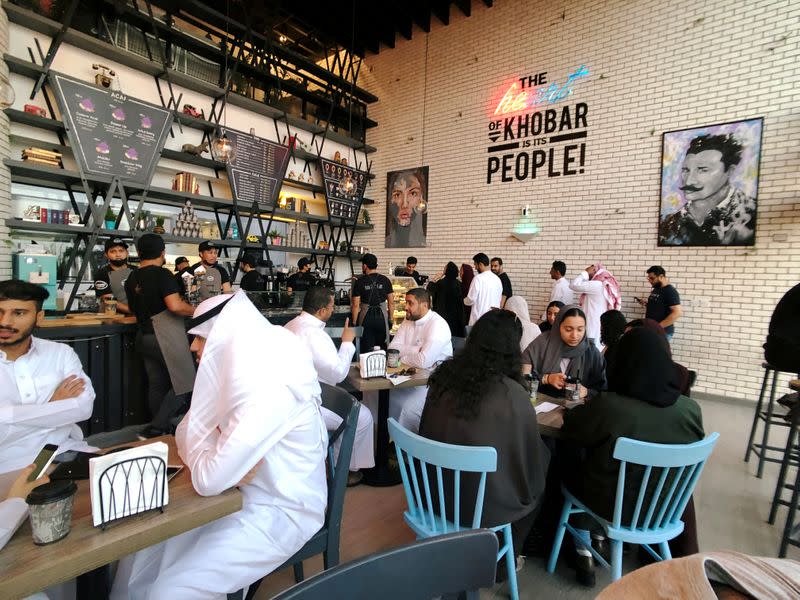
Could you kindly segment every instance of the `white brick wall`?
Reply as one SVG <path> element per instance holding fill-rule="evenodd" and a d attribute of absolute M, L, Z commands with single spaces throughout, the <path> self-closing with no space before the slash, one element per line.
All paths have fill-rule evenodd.
<path fill-rule="evenodd" d="M 553 259 L 565 259 L 570 276 L 594 260 L 602 260 L 620 281 L 624 298 L 623 310 L 630 319 L 643 314 L 632 296 L 647 296 L 646 267 L 661 263 L 680 292 L 685 310 L 674 343 L 675 359 L 700 372 L 697 390 L 736 397 L 755 398 L 761 382 L 762 345 L 771 312 L 782 293 L 797 282 L 800 271 L 800 216 L 798 194 L 800 121 L 798 117 L 800 3 L 783 0 L 743 1 L 591 1 L 562 3 L 528 0 L 500 0 L 491 9 L 475 1 L 469 19 L 453 8 L 448 28 L 433 19 L 430 35 L 416 29 L 412 41 L 398 40 L 397 47 L 367 58 L 359 83 L 380 97 L 369 113 L 380 125 L 370 132 L 368 142 L 378 148 L 372 169 L 378 175 L 369 196 L 385 198 L 386 171 L 426 164 L 430 166 L 428 249 L 384 250 L 385 202 L 370 208 L 375 230 L 356 239 L 376 251 L 382 268 L 415 253 L 423 272 L 436 272 L 449 260 L 467 263 L 478 250 L 503 257 L 517 293 L 526 295 L 534 315 L 542 311 L 550 292 L 549 266 Z M 759 116 L 764 116 L 757 240 L 755 248 L 657 248 L 661 132 Z M 582 63 L 591 68 L 590 78 L 576 87 L 575 100 L 589 103 L 586 173 L 575 176 L 486 185 L 487 127 L 499 90 L 519 76 L 548 71 L 550 80 L 560 79 Z M 530 204 L 543 232 L 525 246 L 508 235 L 524 204 Z"/>
<path fill-rule="evenodd" d="M 11 244 L 9 238 L 10 231 L 5 225 L 5 219 L 11 217 L 10 172 L 2 161 L 9 156 L 9 120 L 5 113 L 0 110 L 0 281 L 11 278 L 11 259 L 10 254 Z M 0 9 L 0 54 L 5 53 L 9 46 L 9 28 L 7 16 L 5 10 Z M 8 71 L 5 64 L 1 64 L 3 74 L 8 77 Z"/>

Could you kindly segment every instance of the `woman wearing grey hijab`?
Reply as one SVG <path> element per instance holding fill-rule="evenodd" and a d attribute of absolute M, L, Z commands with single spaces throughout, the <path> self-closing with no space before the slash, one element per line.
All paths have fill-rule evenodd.
<path fill-rule="evenodd" d="M 581 388 L 580 393 L 581 398 L 592 398 L 606 388 L 605 361 L 592 340 L 586 337 L 586 318 L 584 312 L 576 305 L 567 305 L 560 310 L 551 329 L 533 340 L 522 354 L 523 373 L 535 372 L 541 383 L 541 392 L 554 396 L 562 396 L 568 377 L 580 379 Z"/>

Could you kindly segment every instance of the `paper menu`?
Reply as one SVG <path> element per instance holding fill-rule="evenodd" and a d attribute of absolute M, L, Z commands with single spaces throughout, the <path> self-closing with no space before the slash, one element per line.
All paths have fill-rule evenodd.
<path fill-rule="evenodd" d="M 535 410 L 536 414 L 540 414 L 552 411 L 553 410 L 559 408 L 558 404 L 547 402 L 546 401 L 540 403 L 535 406 Z"/>
<path fill-rule="evenodd" d="M 89 461 L 89 472 L 93 525 L 97 526 L 110 521 L 167 505 L 169 500 L 166 472 L 168 457 L 168 445 L 162 442 L 153 443 L 94 458 Z"/>

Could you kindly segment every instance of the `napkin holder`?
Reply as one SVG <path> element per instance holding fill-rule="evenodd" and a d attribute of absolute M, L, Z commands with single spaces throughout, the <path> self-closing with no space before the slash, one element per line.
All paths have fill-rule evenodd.
<path fill-rule="evenodd" d="M 100 526 L 104 530 L 108 523 L 121 518 L 156 509 L 163 512 L 163 508 L 168 502 L 167 471 L 168 447 L 163 441 L 97 457 L 89 461 L 93 526 Z"/>
<path fill-rule="evenodd" d="M 386 357 L 386 352 L 382 350 L 377 350 L 361 354 L 359 358 L 360 375 L 362 379 L 366 379 L 386 376 L 386 368 L 387 364 Z"/>

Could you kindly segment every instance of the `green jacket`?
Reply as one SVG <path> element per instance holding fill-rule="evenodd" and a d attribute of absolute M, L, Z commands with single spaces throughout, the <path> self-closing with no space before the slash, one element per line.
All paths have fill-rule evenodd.
<path fill-rule="evenodd" d="M 674 405 L 667 407 L 658 407 L 636 399 L 609 392 L 604 392 L 586 404 L 566 412 L 562 432 L 564 439 L 584 448 L 584 454 L 576 468 L 564 468 L 564 481 L 568 489 L 597 514 L 608 520 L 612 519 L 620 462 L 612 457 L 616 440 L 621 437 L 663 444 L 686 444 L 698 441 L 705 437 L 700 406 L 690 398 L 681 395 Z M 643 468 L 629 467 L 627 471 L 623 523 L 632 516 L 635 500 L 641 483 Z M 650 481 L 654 484 L 660 473 L 653 472 Z"/>

